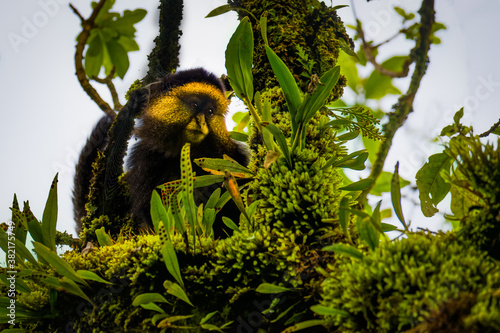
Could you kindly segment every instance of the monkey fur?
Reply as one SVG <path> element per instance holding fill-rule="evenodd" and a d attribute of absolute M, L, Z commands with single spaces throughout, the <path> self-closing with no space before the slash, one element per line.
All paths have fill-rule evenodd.
<path fill-rule="evenodd" d="M 160 80 L 141 89 L 147 96 L 147 102 L 142 104 L 145 109 L 140 111 L 139 122 L 134 132 L 138 141 L 133 145 L 127 164 L 125 180 L 129 188 L 131 212 L 133 218 L 144 228 L 152 227 L 150 212 L 150 201 L 152 192 L 159 185 L 180 178 L 180 153 L 183 146 L 188 141 L 191 145 L 191 160 L 202 157 L 221 158 L 225 154 L 244 165 L 248 164 L 249 155 L 245 146 L 231 139 L 225 125 L 225 117 L 229 103 L 225 95 L 225 87 L 221 80 L 214 75 L 201 68 L 196 68 L 167 75 Z M 206 202 L 215 187 L 194 189 L 195 203 Z M 76 206 L 77 192 L 74 196 L 76 223 L 81 230 L 80 214 L 76 214 L 80 210 Z M 193 170 L 198 176 L 207 173 L 193 163 Z M 231 211 L 240 215 L 234 208 L 228 207 L 222 215 Z M 75 176 L 75 189 L 82 190 Z M 77 164 L 77 175 L 81 165 Z M 86 146 L 83 150 L 91 150 Z M 133 93 L 131 98 L 136 98 Z"/>

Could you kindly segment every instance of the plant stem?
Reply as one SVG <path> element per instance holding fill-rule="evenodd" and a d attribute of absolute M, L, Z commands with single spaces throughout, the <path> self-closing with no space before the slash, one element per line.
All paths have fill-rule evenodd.
<path fill-rule="evenodd" d="M 401 96 L 396 104 L 393 106 L 394 112 L 390 113 L 388 123 L 383 126 L 385 139 L 380 146 L 369 178 L 376 180 L 381 173 L 395 134 L 398 129 L 402 126 L 408 117 L 409 113 L 413 111 L 413 102 L 421 81 L 425 73 L 428 63 L 428 54 L 431 42 L 430 40 L 435 13 L 434 8 L 434 0 L 423 0 L 419 13 L 421 17 L 421 24 L 419 30 L 419 37 L 415 46 L 410 53 L 410 58 L 415 59 L 415 69 L 412 75 L 410 85 L 406 94 Z M 358 201 L 362 204 L 366 203 L 366 198 L 375 183 L 375 180 L 370 187 L 364 190 L 360 196 Z"/>

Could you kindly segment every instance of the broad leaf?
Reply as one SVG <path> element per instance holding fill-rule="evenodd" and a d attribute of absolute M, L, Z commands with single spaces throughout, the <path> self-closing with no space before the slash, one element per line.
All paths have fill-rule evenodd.
<path fill-rule="evenodd" d="M 419 196 L 421 203 L 421 209 L 424 215 L 428 217 L 433 216 L 438 210 L 435 206 L 440 202 L 441 202 L 450 190 L 451 185 L 444 180 L 441 175 L 441 171 L 448 172 L 451 166 L 452 160 L 446 153 L 443 152 L 436 154 L 430 156 L 428 162 L 416 173 L 416 183 L 419 190 Z"/>
<path fill-rule="evenodd" d="M 252 74 L 253 54 L 254 45 L 252 28 L 248 17 L 244 17 L 235 32 L 232 36 L 228 44 L 225 54 L 226 61 L 225 64 L 230 83 L 236 95 L 243 101 L 246 97 L 251 102 L 253 98 L 253 78 Z"/>

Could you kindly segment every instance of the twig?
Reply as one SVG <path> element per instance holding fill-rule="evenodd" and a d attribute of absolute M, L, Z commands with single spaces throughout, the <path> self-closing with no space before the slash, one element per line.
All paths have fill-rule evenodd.
<path fill-rule="evenodd" d="M 415 68 L 411 78 L 410 84 L 406 94 L 401 96 L 398 101 L 393 107 L 394 112 L 389 114 L 389 121 L 383 127 L 385 140 L 381 144 L 371 171 L 370 177 L 376 180 L 381 173 L 393 139 L 396 132 L 403 124 L 408 117 L 409 113 L 413 111 L 413 101 L 426 70 L 428 62 L 428 53 L 431 43 L 430 38 L 435 15 L 434 6 L 434 0 L 423 0 L 419 13 L 421 17 L 421 23 L 419 31 L 419 37 L 415 46 L 410 53 L 410 57 L 415 63 Z M 368 194 L 375 183 L 371 186 L 363 191 L 359 198 L 359 202 L 364 203 Z"/>
<path fill-rule="evenodd" d="M 82 22 L 82 31 L 78 37 L 78 41 L 76 46 L 75 61 L 76 75 L 82 87 L 92 100 L 97 103 L 100 108 L 112 119 L 115 119 L 116 114 L 110 106 L 100 96 L 90 83 L 85 72 L 83 64 L 83 52 L 91 31 L 95 26 L 95 20 L 107 0 L 100 0 L 95 7 L 91 15 L 88 19 L 84 19 L 82 15 L 78 11 L 71 3 L 70 6 L 74 13 L 79 17 Z"/>
<path fill-rule="evenodd" d="M 500 126 L 500 118 L 489 130 L 479 135 L 479 137 L 486 137 L 494 131 Z"/>
<path fill-rule="evenodd" d="M 114 110 L 116 111 L 120 111 L 123 107 L 120 102 L 119 99 L 116 89 L 113 83 L 112 79 L 114 76 L 116 68 L 114 65 L 110 73 L 106 78 L 102 79 L 99 78 L 94 76 L 92 79 L 102 84 L 106 84 L 111 94 L 114 106 Z"/>
<path fill-rule="evenodd" d="M 357 31 L 359 36 L 362 41 L 363 50 L 365 54 L 367 60 L 372 63 L 376 70 L 382 74 L 394 78 L 400 78 L 408 76 L 410 66 L 414 60 L 409 56 L 403 63 L 401 72 L 397 72 L 387 69 L 377 62 L 373 53 L 373 50 L 377 48 L 373 46 L 366 42 L 365 36 L 360 24 L 359 25 L 359 20 L 357 20 L 358 24 L 357 25 Z"/>

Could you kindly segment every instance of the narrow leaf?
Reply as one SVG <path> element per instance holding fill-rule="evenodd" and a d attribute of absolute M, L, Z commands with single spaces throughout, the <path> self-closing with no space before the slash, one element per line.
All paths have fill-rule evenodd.
<path fill-rule="evenodd" d="M 351 240 L 349 230 L 348 228 L 350 216 L 349 212 L 349 208 L 350 198 L 345 196 L 341 199 L 339 209 L 339 222 L 342 228 L 344 233 L 349 240 L 350 242 Z"/>
<path fill-rule="evenodd" d="M 134 299 L 132 305 L 134 306 L 138 306 L 144 304 L 158 302 L 165 303 L 169 303 L 161 294 L 157 293 L 142 293 L 144 294 L 137 295 Z"/>
<path fill-rule="evenodd" d="M 57 197 L 57 189 L 58 175 L 57 173 L 52 182 L 47 201 L 45 207 L 42 220 L 42 229 L 43 237 L 45 244 L 48 248 L 54 252 L 56 251 L 55 242 L 56 232 L 57 216 L 58 212 Z"/>
<path fill-rule="evenodd" d="M 320 108 L 323 106 L 330 95 L 338 80 L 340 75 L 340 67 L 336 66 L 328 71 L 322 76 L 320 80 L 322 84 L 318 85 L 316 91 L 308 98 L 302 104 L 299 109 L 297 116 L 297 121 L 306 124 L 309 122 Z"/>
<path fill-rule="evenodd" d="M 225 52 L 226 60 L 225 64 L 230 83 L 236 95 L 243 101 L 246 97 L 250 102 L 253 97 L 253 78 L 252 74 L 253 54 L 254 43 L 252 29 L 248 16 L 241 20 L 239 25 L 235 32 L 231 37 Z"/>
<path fill-rule="evenodd" d="M 379 240 L 378 235 L 376 230 L 370 221 L 370 218 L 364 218 L 358 217 L 358 221 L 357 226 L 360 238 L 362 239 L 367 243 L 371 250 L 375 250 L 375 248 L 377 248 Z"/>
<path fill-rule="evenodd" d="M 331 251 L 346 255 L 347 255 L 356 259 L 362 260 L 364 256 L 364 255 L 355 248 L 349 245 L 341 243 L 337 243 L 322 248 L 323 251 Z"/>
<path fill-rule="evenodd" d="M 317 314 L 324 316 L 334 316 L 339 315 L 344 317 L 348 317 L 349 313 L 345 311 L 337 309 L 331 308 L 321 305 L 317 304 L 319 305 L 314 305 L 310 307 L 311 310 Z"/>
<path fill-rule="evenodd" d="M 229 218 L 225 216 L 223 216 L 222 219 L 223 223 L 232 230 L 241 233 L 241 231 L 237 225 Z"/>
<path fill-rule="evenodd" d="M 186 294 L 184 290 L 179 285 L 168 280 L 164 281 L 164 286 L 167 292 L 168 293 L 175 296 L 190 305 L 194 307 L 194 306 L 189 299 Z"/>
<path fill-rule="evenodd" d="M 80 278 L 87 280 L 95 281 L 98 282 L 106 284 L 112 284 L 112 283 L 105 280 L 99 276 L 95 273 L 87 270 L 77 270 L 76 272 Z"/>
<path fill-rule="evenodd" d="M 297 122 L 296 115 L 299 107 L 302 102 L 300 91 L 296 82 L 292 74 L 288 68 L 285 64 L 274 52 L 267 44 L 266 47 L 266 53 L 269 60 L 274 73 L 276 76 L 280 86 L 282 88 L 291 118 L 293 131 L 295 132 L 297 126 Z"/>
<path fill-rule="evenodd" d="M 165 261 L 166 267 L 169 272 L 180 285 L 184 288 L 184 286 L 180 271 L 180 269 L 176 253 L 171 242 L 167 241 L 163 246 L 161 250 L 162 255 Z"/>
<path fill-rule="evenodd" d="M 49 248 L 42 244 L 37 242 L 33 242 L 34 249 L 38 256 L 43 258 L 51 266 L 61 275 L 81 284 L 88 286 L 88 285 L 77 273 L 65 260 L 60 257 L 54 252 L 52 252 Z"/>
<path fill-rule="evenodd" d="M 288 288 L 268 283 L 262 283 L 256 288 L 256 292 L 258 293 L 265 294 L 276 294 L 285 292 L 291 290 Z"/>
<path fill-rule="evenodd" d="M 394 210 L 398 218 L 401 222 L 403 225 L 405 230 L 408 230 L 408 228 L 405 220 L 403 214 L 401 204 L 401 199 L 400 186 L 398 170 L 399 168 L 399 162 L 397 162 L 395 166 L 395 170 L 392 178 L 391 185 L 391 199 Z"/>
<path fill-rule="evenodd" d="M 233 160 L 220 159 L 212 158 L 200 158 L 193 161 L 204 170 L 212 173 L 218 175 L 225 175 L 224 171 L 227 170 L 233 174 L 238 177 L 246 177 L 250 178 L 254 176 L 254 173 L 244 166 Z"/>
<path fill-rule="evenodd" d="M 371 178 L 367 178 L 356 182 L 354 182 L 346 186 L 339 188 L 340 190 L 349 191 L 354 191 L 363 190 L 367 188 L 372 184 L 374 180 Z"/>

